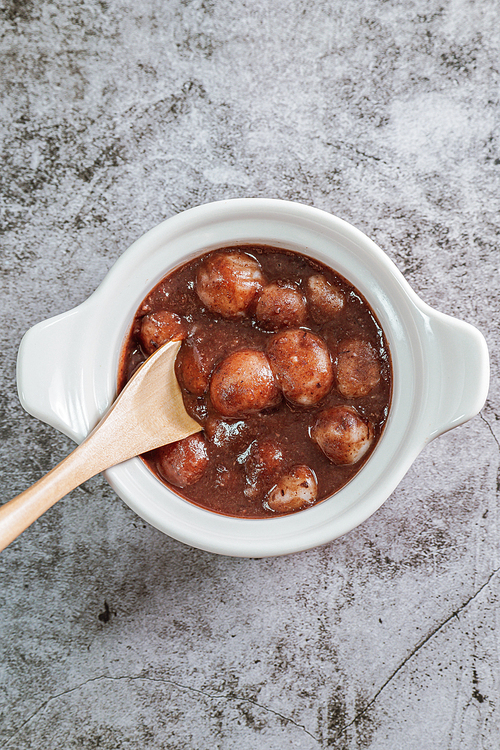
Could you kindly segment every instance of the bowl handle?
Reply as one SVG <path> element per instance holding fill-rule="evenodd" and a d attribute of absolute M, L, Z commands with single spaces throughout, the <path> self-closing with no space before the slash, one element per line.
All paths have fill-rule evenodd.
<path fill-rule="evenodd" d="M 22 406 L 27 412 L 79 442 L 84 438 L 91 428 L 81 408 L 84 388 L 79 333 L 82 329 L 80 324 L 82 309 L 85 304 L 37 324 L 26 332 L 20 344 L 17 360 L 17 383 L 19 398 Z"/>
<path fill-rule="evenodd" d="M 437 396 L 429 439 L 431 440 L 447 431 L 464 423 L 479 413 L 485 403 L 489 386 L 489 355 L 485 339 L 478 329 L 467 323 L 439 312 L 432 310 L 428 318 L 430 328 L 429 332 L 432 343 L 432 354 L 429 363 L 434 376 L 433 380 L 438 384 L 436 392 Z"/>

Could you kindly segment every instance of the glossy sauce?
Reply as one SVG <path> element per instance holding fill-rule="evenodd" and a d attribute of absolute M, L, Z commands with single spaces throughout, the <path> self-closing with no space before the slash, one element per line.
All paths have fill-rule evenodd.
<path fill-rule="evenodd" d="M 290 328 L 309 331 L 326 343 L 334 369 L 343 352 L 341 342 L 358 341 L 367 342 L 376 352 L 379 379 L 366 395 L 341 395 L 336 378 L 318 403 L 308 407 L 280 397 L 280 402 L 258 412 L 225 418 L 214 407 L 209 390 L 196 395 L 184 388 L 182 371 L 178 368 L 178 375 L 187 412 L 203 426 L 208 460 L 200 478 L 185 487 L 173 486 L 162 477 L 159 469 L 163 448 L 142 456 L 144 461 L 160 480 L 188 501 L 217 513 L 248 518 L 271 517 L 292 511 L 272 510 L 268 502 L 269 493 L 283 472 L 297 465 L 309 467 L 317 481 L 317 502 L 333 495 L 355 475 L 369 458 L 381 436 L 389 411 L 392 387 L 392 375 L 389 349 L 382 330 L 371 309 L 360 293 L 342 277 L 321 263 L 294 252 L 265 246 L 245 245 L 213 252 L 243 252 L 259 261 L 266 285 L 278 280 L 278 287 L 290 285 L 305 295 L 310 277 L 321 276 L 341 292 L 344 301 L 343 308 L 327 319 L 308 302 L 298 324 Z M 140 337 L 144 318 L 165 310 L 178 316 L 185 339 L 178 360 L 194 345 L 198 354 L 211 372 L 229 355 L 242 350 L 269 352 L 272 340 L 288 329 L 286 323 L 277 330 L 269 330 L 262 292 L 258 293 L 244 315 L 232 319 L 207 309 L 197 292 L 197 274 L 204 255 L 172 271 L 149 293 L 136 313 L 131 330 L 123 350 L 119 375 L 119 389 L 123 386 L 147 355 Z M 335 465 L 311 438 L 311 430 L 320 413 L 335 406 L 350 406 L 369 424 L 373 440 L 367 452 L 355 464 Z M 255 447 L 264 443 L 266 450 L 278 450 L 280 468 L 275 475 L 270 470 L 267 480 L 255 467 Z M 257 306 L 262 299 L 260 313 Z"/>

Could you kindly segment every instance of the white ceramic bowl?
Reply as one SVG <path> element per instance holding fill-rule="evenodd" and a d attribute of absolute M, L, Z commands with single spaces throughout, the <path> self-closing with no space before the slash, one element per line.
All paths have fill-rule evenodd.
<path fill-rule="evenodd" d="M 222 516 L 196 507 L 170 491 L 136 458 L 108 470 L 105 475 L 114 490 L 137 514 L 165 533 L 192 546 L 217 553 L 248 558 L 286 554 L 326 543 L 353 529 L 374 513 L 392 492 L 424 446 L 432 439 L 476 415 L 486 400 L 489 380 L 489 360 L 484 338 L 474 327 L 431 309 L 417 297 L 393 263 L 369 238 L 346 222 L 320 210 L 296 203 L 263 199 L 236 199 L 200 206 L 170 218 L 141 237 L 121 257 L 92 296 L 75 309 L 34 326 L 22 339 L 18 360 L 18 387 L 21 403 L 27 411 L 80 443 L 114 400 L 120 351 L 138 306 L 151 288 L 171 269 L 206 250 L 229 245 L 256 243 L 293 249 L 324 262 L 349 280 L 367 299 L 384 329 L 391 351 L 394 382 L 391 410 L 382 438 L 363 469 L 337 495 L 295 515 L 266 519 L 241 519 Z"/>

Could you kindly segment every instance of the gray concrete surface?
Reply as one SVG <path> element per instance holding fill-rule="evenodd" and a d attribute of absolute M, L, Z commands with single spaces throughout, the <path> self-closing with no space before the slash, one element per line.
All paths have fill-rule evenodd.
<path fill-rule="evenodd" d="M 0 555 L 0 748 L 142 748 L 209 750 L 497 750 L 500 746 L 500 648 L 499 471 L 500 440 L 499 347 L 500 137 L 499 114 L 500 9 L 496 0 L 153 0 L 135 3 L 124 0 L 4 0 L 1 11 L 2 245 L 0 275 L 0 467 L 2 500 L 15 496 L 70 451 L 71 441 L 22 412 L 15 389 L 15 358 L 22 334 L 34 323 L 84 301 L 131 242 L 161 220 L 194 205 L 227 197 L 262 196 L 297 200 L 331 211 L 362 229 L 387 252 L 425 302 L 478 326 L 490 344 L 493 383 L 483 414 L 430 444 L 383 507 L 358 529 L 322 548 L 278 559 L 246 560 L 219 557 L 186 547 L 148 526 L 122 503 L 99 476 L 71 494 Z"/>

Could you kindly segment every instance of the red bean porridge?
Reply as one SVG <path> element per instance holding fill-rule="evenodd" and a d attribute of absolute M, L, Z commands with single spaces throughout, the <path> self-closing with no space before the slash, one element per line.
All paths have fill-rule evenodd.
<path fill-rule="evenodd" d="M 211 251 L 173 270 L 148 294 L 137 311 L 122 356 L 118 382 L 120 390 L 140 364 L 162 344 L 173 339 L 183 339 L 175 367 L 187 412 L 204 427 L 201 433 L 143 455 L 143 459 L 159 480 L 187 500 L 216 513 L 249 518 L 269 517 L 300 511 L 334 494 L 355 476 L 371 455 L 387 421 L 391 397 L 392 377 L 390 354 L 383 332 L 367 301 L 348 281 L 326 266 L 299 253 L 266 246 L 247 245 Z"/>

